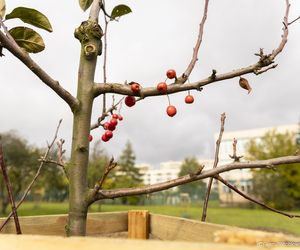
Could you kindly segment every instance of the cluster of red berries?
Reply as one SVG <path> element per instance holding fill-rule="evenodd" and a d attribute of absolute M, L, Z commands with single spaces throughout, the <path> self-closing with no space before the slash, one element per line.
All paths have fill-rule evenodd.
<path fill-rule="evenodd" d="M 105 122 L 103 125 L 103 126 L 105 130 L 104 134 L 102 135 L 101 140 L 105 142 L 109 141 L 113 136 L 113 131 L 115 130 L 118 123 L 118 121 L 122 121 L 123 119 L 123 117 L 119 114 L 112 114 L 111 118 L 109 122 Z M 92 135 L 89 135 L 89 141 L 91 142 L 93 139 Z"/>
<path fill-rule="evenodd" d="M 176 107 L 170 104 L 169 105 L 166 110 L 167 115 L 171 117 L 175 116 L 177 112 L 177 111 Z M 157 85 L 157 89 L 159 92 L 166 93 L 167 93 L 168 87 L 167 83 L 165 82 L 161 82 Z M 171 69 L 166 72 L 167 79 L 177 79 L 176 71 L 173 69 Z M 185 98 L 185 103 L 190 104 L 194 102 L 194 99 L 192 95 L 188 94 Z"/>
<path fill-rule="evenodd" d="M 158 83 L 157 88 L 157 89 L 159 92 L 167 94 L 168 88 L 166 81 Z M 166 110 L 167 115 L 171 117 L 175 116 L 177 112 L 177 108 L 169 103 L 169 105 Z M 136 100 L 134 96 L 127 96 L 125 99 L 125 104 L 129 107 L 135 106 Z M 133 83 L 130 83 L 131 87 L 131 91 L 135 94 L 140 92 L 141 88 L 140 84 L 135 82 L 131 82 Z M 173 69 L 169 69 L 166 73 L 167 78 L 170 79 L 177 79 L 176 71 Z M 194 97 L 188 93 L 188 94 L 185 98 L 185 103 L 190 104 L 194 102 Z"/>

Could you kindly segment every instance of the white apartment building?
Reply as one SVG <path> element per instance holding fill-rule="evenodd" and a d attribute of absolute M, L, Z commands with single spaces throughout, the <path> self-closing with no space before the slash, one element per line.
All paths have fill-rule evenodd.
<path fill-rule="evenodd" d="M 143 175 L 142 177 L 143 179 L 144 184 L 147 185 L 154 184 L 171 180 L 177 178 L 181 168 L 182 162 L 183 161 L 168 161 L 166 162 L 162 162 L 159 167 L 160 168 L 153 168 L 151 165 L 147 164 L 137 164 L 136 167 L 138 167 Z M 213 162 L 213 160 L 201 159 L 198 160 L 199 164 L 200 164 L 204 165 L 206 170 L 207 169 L 212 168 Z"/>
<path fill-rule="evenodd" d="M 237 155 L 245 155 L 246 151 L 246 144 L 252 139 L 259 140 L 263 136 L 269 131 L 275 129 L 278 133 L 282 133 L 291 132 L 295 134 L 295 139 L 297 138 L 299 140 L 299 126 L 298 124 L 289 124 L 291 125 L 286 125 L 254 129 L 233 131 L 228 132 L 224 132 L 221 143 L 220 147 L 219 160 L 219 165 L 221 165 L 232 162 L 232 159 L 228 155 L 232 155 L 233 147 L 232 148 L 233 139 L 236 138 L 238 142 L 237 143 Z M 242 169 L 244 170 L 234 170 L 221 174 L 222 177 L 239 188 L 242 191 L 246 193 L 250 191 L 252 183 L 252 175 L 250 170 Z M 219 198 L 222 203 L 243 203 L 248 202 L 244 198 L 234 192 L 219 182 L 218 187 L 219 194 Z M 219 134 L 215 134 L 214 136 L 215 142 L 218 138 Z"/>

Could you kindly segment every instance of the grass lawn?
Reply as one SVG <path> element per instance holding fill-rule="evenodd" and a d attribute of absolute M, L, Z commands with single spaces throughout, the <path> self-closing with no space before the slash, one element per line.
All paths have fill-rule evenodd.
<path fill-rule="evenodd" d="M 230 225 L 234 226 L 278 232 L 283 232 L 300 236 L 300 219 L 298 218 L 291 219 L 287 217 L 266 210 L 256 209 L 234 208 L 222 208 L 213 206 L 208 209 L 207 222 Z M 198 220 L 200 220 L 202 211 L 202 207 L 192 206 L 187 207 L 179 206 L 159 206 L 155 205 L 143 206 L 108 205 L 98 205 L 96 204 L 91 207 L 90 212 L 101 212 L 124 211 L 138 209 L 146 209 L 153 213 L 163 214 L 167 215 L 183 217 Z M 67 203 L 33 203 L 27 202 L 22 205 L 18 211 L 19 216 L 55 214 L 60 214 L 67 213 L 68 206 Z"/>

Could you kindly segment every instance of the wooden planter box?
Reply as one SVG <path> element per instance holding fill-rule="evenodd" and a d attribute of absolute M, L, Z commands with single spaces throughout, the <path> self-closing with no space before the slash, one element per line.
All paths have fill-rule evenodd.
<path fill-rule="evenodd" d="M 286 245 L 295 245 L 287 249 L 300 249 L 300 239 L 281 234 L 268 233 L 264 232 L 244 229 L 222 225 L 207 223 L 175 217 L 161 215 L 148 213 L 147 211 L 131 211 L 127 212 L 99 213 L 92 213 L 88 215 L 87 226 L 87 237 L 78 237 L 66 238 L 64 229 L 67 219 L 66 215 L 35 216 L 25 217 L 19 217 L 23 235 L 15 235 L 15 230 L 13 220 L 11 220 L 0 235 L 0 250 L 73 250 L 77 249 L 86 250 L 102 249 L 109 250 L 116 249 L 127 250 L 165 250 L 189 250 L 198 249 L 218 250 L 229 249 L 238 250 L 265 249 L 261 246 L 268 246 L 268 249 L 286 249 Z M 128 240 L 127 237 L 139 239 L 144 238 L 150 238 L 150 240 Z M 4 219 L 0 219 L 0 224 L 3 220 Z"/>

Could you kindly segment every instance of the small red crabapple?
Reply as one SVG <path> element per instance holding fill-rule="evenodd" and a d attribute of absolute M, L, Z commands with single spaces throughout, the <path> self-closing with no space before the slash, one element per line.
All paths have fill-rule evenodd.
<path fill-rule="evenodd" d="M 109 123 L 110 122 L 105 122 L 103 126 L 105 128 L 103 129 L 108 129 Z"/>
<path fill-rule="evenodd" d="M 131 107 L 135 105 L 136 101 L 134 96 L 127 96 L 125 99 L 125 104 L 129 107 Z"/>
<path fill-rule="evenodd" d="M 166 82 L 160 82 L 157 86 L 157 90 L 161 92 L 166 93 L 167 91 L 168 86 L 167 86 Z"/>
<path fill-rule="evenodd" d="M 89 135 L 89 141 L 91 142 L 93 140 L 93 136 L 91 135 Z"/>
<path fill-rule="evenodd" d="M 114 131 L 116 128 L 116 126 L 110 123 L 109 124 L 107 129 L 111 131 Z"/>
<path fill-rule="evenodd" d="M 136 83 L 132 83 L 131 85 L 131 89 L 134 93 L 138 93 L 140 90 L 141 89 L 140 84 Z"/>
<path fill-rule="evenodd" d="M 123 116 L 119 115 L 118 116 L 118 120 L 122 121 L 123 120 Z"/>
<path fill-rule="evenodd" d="M 117 119 L 118 119 L 119 115 L 118 117 L 118 114 L 114 114 L 113 113 L 112 118 Z"/>
<path fill-rule="evenodd" d="M 113 117 L 110 121 L 110 125 L 111 123 L 114 127 L 115 126 L 118 124 L 118 120 L 114 118 Z"/>
<path fill-rule="evenodd" d="M 109 139 L 104 133 L 101 138 L 103 140 L 101 141 L 107 142 Z"/>
<path fill-rule="evenodd" d="M 172 79 L 176 78 L 176 71 L 174 69 L 170 69 L 166 72 L 166 76 L 170 79 Z"/>
<path fill-rule="evenodd" d="M 108 130 L 106 132 L 105 130 L 104 136 L 105 134 L 106 138 L 110 139 L 114 136 L 113 135 L 112 131 Z"/>
<path fill-rule="evenodd" d="M 166 113 L 167 111 L 168 116 L 172 117 L 176 115 L 177 111 L 175 106 L 171 105 L 170 104 L 167 108 Z"/>
<path fill-rule="evenodd" d="M 191 95 L 187 95 L 185 98 L 185 103 L 190 104 L 194 102 L 194 97 Z"/>

